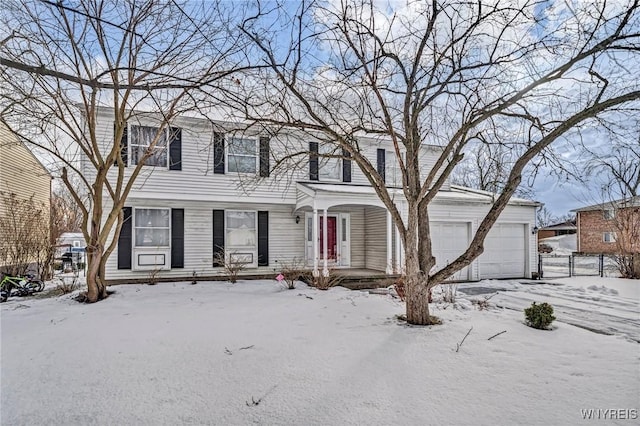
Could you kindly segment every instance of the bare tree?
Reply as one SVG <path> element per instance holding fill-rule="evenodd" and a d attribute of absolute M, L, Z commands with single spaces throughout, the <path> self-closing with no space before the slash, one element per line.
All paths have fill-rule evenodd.
<path fill-rule="evenodd" d="M 2 238 L 0 242 L 0 272 L 15 276 L 24 276 L 34 265 L 38 274 L 42 279 L 49 279 L 53 258 L 53 248 L 51 242 L 49 228 L 49 214 L 45 205 L 37 203 L 33 197 L 26 199 L 20 199 L 13 193 L 0 193 L 3 203 L 6 207 L 6 214 L 0 218 L 0 234 Z"/>
<path fill-rule="evenodd" d="M 87 281 L 88 286 L 87 301 L 94 302 L 106 298 L 105 267 L 106 261 L 115 248 L 123 220 L 122 208 L 135 182 L 153 169 L 143 165 L 154 156 L 167 149 L 163 141 L 175 115 L 195 108 L 201 88 L 226 83 L 230 71 L 236 67 L 234 56 L 242 49 L 230 31 L 229 16 L 234 5 L 224 2 L 189 3 L 184 1 L 130 0 L 87 0 L 73 3 L 27 0 L 10 0 L 3 3 L 2 25 L 13 30 L 0 41 L 0 119 L 21 139 L 53 157 L 60 166 L 57 172 L 82 212 L 81 228 L 86 241 L 88 258 Z M 129 121 L 134 121 L 142 111 L 162 117 L 157 124 L 158 130 L 134 162 L 123 159 L 121 139 Z M 98 126 L 97 115 L 103 105 L 113 110 L 113 133 Z"/>
<path fill-rule="evenodd" d="M 610 142 L 603 147 L 587 149 L 588 156 L 586 172 L 601 188 L 603 193 L 610 199 L 620 197 L 624 198 L 638 196 L 640 191 L 640 121 L 627 116 L 626 122 L 622 129 L 613 129 L 609 127 L 605 135 Z"/>
<path fill-rule="evenodd" d="M 241 78 L 237 88 L 229 93 L 230 103 L 254 123 L 295 127 L 321 136 L 335 148 L 327 155 L 341 156 L 343 151 L 359 166 L 392 216 L 405 249 L 406 319 L 413 324 L 430 324 L 435 321 L 429 314 L 428 291 L 482 254 L 484 239 L 520 184 L 525 167 L 540 158 L 552 144 L 570 138 L 573 129 L 597 125 L 595 118 L 607 119 L 606 112 L 618 108 L 637 108 L 640 91 L 631 66 L 619 66 L 619 61 L 638 64 L 638 2 L 552 5 L 546 10 L 537 2 L 512 3 L 426 2 L 411 1 L 382 7 L 372 0 L 345 0 L 327 3 L 303 2 L 298 9 L 264 9 L 257 3 L 255 16 L 246 19 L 242 28 L 255 47 L 256 64 L 269 66 Z M 489 211 L 480 224 L 467 250 L 444 268 L 435 270 L 427 208 L 459 162 L 469 141 L 478 140 L 501 144 L 512 152 L 513 161 Z M 401 174 L 407 214 L 403 216 L 375 166 L 361 151 L 358 138 L 362 135 L 385 138 L 393 143 Z M 442 146 L 441 154 L 430 171 L 422 174 L 419 151 L 424 143 Z M 278 30 L 285 21 L 287 31 Z"/>
<path fill-rule="evenodd" d="M 499 193 L 508 181 L 509 174 L 512 165 L 515 159 L 510 158 L 510 151 L 500 144 L 494 145 L 487 143 L 476 143 L 472 148 L 467 150 L 462 161 L 456 166 L 451 175 L 452 183 L 493 193 Z M 524 198 L 533 198 L 534 194 L 533 188 L 523 181 L 513 195 Z"/>
<path fill-rule="evenodd" d="M 70 232 L 81 232 L 82 226 L 82 208 L 73 197 L 72 193 L 64 186 L 57 185 L 52 189 L 51 206 L 51 232 L 53 241 L 56 241 L 63 233 Z"/>

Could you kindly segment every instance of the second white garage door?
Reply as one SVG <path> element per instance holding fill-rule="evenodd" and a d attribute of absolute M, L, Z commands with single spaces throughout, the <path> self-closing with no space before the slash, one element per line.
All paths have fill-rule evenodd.
<path fill-rule="evenodd" d="M 481 279 L 488 278 L 518 278 L 525 277 L 526 255 L 527 253 L 525 241 L 525 224 L 514 224 L 496 223 L 485 240 L 484 246 L 485 248 L 484 252 L 479 258 L 479 273 Z"/>
<path fill-rule="evenodd" d="M 431 222 L 430 227 L 432 238 L 433 253 L 436 259 L 436 269 L 438 270 L 452 262 L 468 248 L 470 227 L 468 222 Z M 459 280 L 469 280 L 469 269 L 467 267 L 456 273 L 452 279 Z"/>

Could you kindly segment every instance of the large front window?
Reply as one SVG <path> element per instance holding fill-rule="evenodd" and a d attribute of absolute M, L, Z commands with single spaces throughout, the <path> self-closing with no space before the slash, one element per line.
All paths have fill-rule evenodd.
<path fill-rule="evenodd" d="M 255 174 L 257 169 L 257 140 L 254 138 L 230 138 L 228 145 L 228 172 Z"/>
<path fill-rule="evenodd" d="M 257 259 L 257 213 L 254 211 L 237 211 L 227 210 L 225 223 L 226 225 L 226 236 L 225 247 L 228 253 L 229 260 L 232 262 L 238 262 L 248 264 L 254 264 Z"/>
<path fill-rule="evenodd" d="M 136 208 L 134 216 L 135 238 L 135 247 L 169 247 L 170 243 L 170 209 Z"/>
<path fill-rule="evenodd" d="M 144 165 L 150 166 L 167 167 L 168 163 L 167 148 L 167 132 L 156 127 L 148 126 L 140 126 L 132 125 L 130 128 L 130 135 L 129 137 L 131 149 L 131 164 L 136 165 L 140 161 L 144 161 Z M 149 157 L 143 158 L 146 154 Z"/>

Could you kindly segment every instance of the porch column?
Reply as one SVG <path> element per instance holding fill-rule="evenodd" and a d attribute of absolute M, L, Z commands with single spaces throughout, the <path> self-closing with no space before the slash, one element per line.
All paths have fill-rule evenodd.
<path fill-rule="evenodd" d="M 323 232 L 322 239 L 324 243 L 323 246 L 323 276 L 327 277 L 329 275 L 328 264 L 328 237 L 327 239 L 328 233 L 328 211 L 325 207 L 323 217 L 323 226 L 322 228 Z"/>
<path fill-rule="evenodd" d="M 313 263 L 313 268 L 312 273 L 316 278 L 319 274 L 318 265 L 319 267 L 319 241 L 318 230 L 319 226 L 318 217 L 318 211 L 314 206 L 313 213 L 313 221 L 312 219 L 313 225 L 312 231 Z"/>
<path fill-rule="evenodd" d="M 387 229 L 386 234 L 387 250 L 387 259 L 386 274 L 393 274 L 393 239 L 392 241 L 393 223 L 391 214 L 387 209 Z"/>
<path fill-rule="evenodd" d="M 396 238 L 395 242 L 396 260 L 395 269 L 395 273 L 400 274 L 402 274 L 403 268 L 403 264 L 402 245 L 401 236 L 400 232 L 396 229 L 395 230 Z"/>

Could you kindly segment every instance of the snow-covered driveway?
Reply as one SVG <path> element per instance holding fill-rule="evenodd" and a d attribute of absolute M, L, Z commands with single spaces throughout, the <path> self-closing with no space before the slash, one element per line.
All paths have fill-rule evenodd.
<path fill-rule="evenodd" d="M 551 303 L 557 320 L 600 333 L 621 335 L 640 343 L 640 281 L 611 278 L 587 277 L 573 277 L 553 280 L 524 282 L 514 281 L 497 281 L 489 280 L 478 283 L 468 283 L 459 285 L 459 291 L 478 294 L 483 293 L 490 295 L 494 290 L 500 292 L 489 300 L 497 306 L 516 310 L 520 312 L 534 301 Z M 479 298 L 483 296 L 472 296 Z"/>

